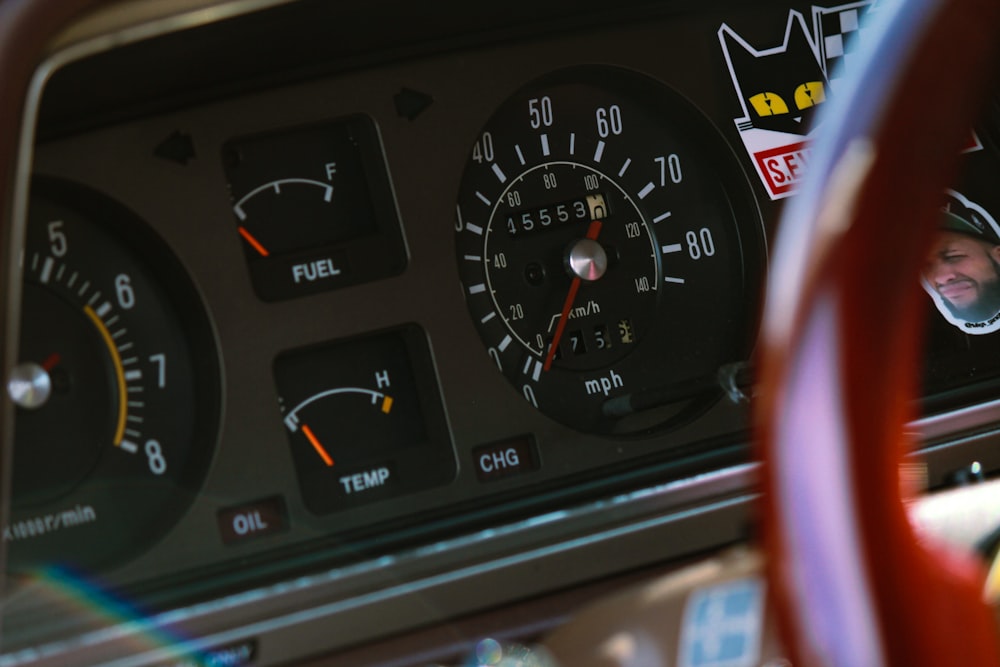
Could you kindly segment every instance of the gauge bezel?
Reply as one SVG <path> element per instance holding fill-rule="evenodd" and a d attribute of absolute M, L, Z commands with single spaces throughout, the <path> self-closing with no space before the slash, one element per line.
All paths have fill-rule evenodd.
<path fill-rule="evenodd" d="M 294 247 L 264 255 L 245 237 L 240 240 L 252 285 L 259 298 L 266 302 L 275 302 L 353 286 L 396 276 L 404 272 L 409 262 L 408 250 L 378 127 L 371 115 L 356 113 L 342 117 L 292 127 L 272 128 L 231 138 L 222 145 L 221 158 L 233 204 L 233 220 L 243 234 L 240 204 L 266 178 L 317 176 L 320 170 L 300 154 L 307 149 L 310 158 L 322 153 L 325 160 L 350 161 L 357 172 L 333 179 L 329 171 L 325 174 L 330 183 L 313 181 L 314 185 L 330 185 L 327 195 L 336 209 L 346 208 L 351 214 L 342 217 L 357 228 L 360 217 L 362 228 L 335 229 L 341 219 L 322 219 L 328 239 L 295 240 Z M 332 275 L 300 281 L 295 269 L 329 261 Z M 280 219 L 302 217 L 302 211 L 290 207 Z M 266 226 L 274 225 L 276 220 L 266 220 Z M 318 215 L 307 224 L 316 225 Z M 349 187 L 340 187 L 345 180 Z"/>
<path fill-rule="evenodd" d="M 391 328 L 285 351 L 275 357 L 272 367 L 291 458 L 295 466 L 299 492 L 310 512 L 317 516 L 324 516 L 453 483 L 458 471 L 456 455 L 427 335 L 418 324 L 409 323 Z M 382 440 L 338 442 L 337 464 L 331 461 L 325 469 L 304 441 L 316 436 L 304 436 L 302 423 L 292 414 L 301 401 L 349 377 L 368 392 L 373 404 L 391 393 L 385 415 L 400 414 L 400 397 L 414 399 L 413 405 L 402 407 L 409 431 L 404 435 L 399 426 L 377 430 Z M 340 491 L 346 475 L 359 476 L 375 469 L 384 469 L 390 478 L 362 491 Z M 368 372 L 377 373 L 381 368 L 369 366 L 374 361 L 382 368 L 391 367 L 396 379 L 395 385 L 367 384 L 359 377 Z M 327 409 L 325 418 L 337 422 L 348 415 Z"/>

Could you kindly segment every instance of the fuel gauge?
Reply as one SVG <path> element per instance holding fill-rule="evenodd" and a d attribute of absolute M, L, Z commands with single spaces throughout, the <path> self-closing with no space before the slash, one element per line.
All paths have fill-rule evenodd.
<path fill-rule="evenodd" d="M 455 475 L 455 459 L 426 339 L 419 327 L 410 326 L 361 338 L 287 352 L 275 360 L 274 369 L 284 421 L 304 501 L 310 511 L 319 515 L 448 483 Z"/>
<path fill-rule="evenodd" d="M 234 218 L 256 292 L 264 301 L 275 301 L 379 279 L 400 273 L 406 266 L 406 251 L 376 128 L 367 116 L 352 116 L 323 124 L 300 127 L 235 138 L 223 146 L 223 159 L 233 205 Z"/>

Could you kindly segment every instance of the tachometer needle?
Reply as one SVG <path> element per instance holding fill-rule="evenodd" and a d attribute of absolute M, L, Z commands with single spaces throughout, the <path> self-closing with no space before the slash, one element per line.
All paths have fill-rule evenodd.
<path fill-rule="evenodd" d="M 308 425 L 302 424 L 301 429 L 311 444 L 327 466 L 332 468 L 335 462 L 309 427 Z"/>
<path fill-rule="evenodd" d="M 61 355 L 58 353 L 53 353 L 42 362 L 41 367 L 47 372 L 51 372 L 61 361 Z"/>
<path fill-rule="evenodd" d="M 573 278 L 566 298 L 564 302 L 554 335 L 543 365 L 543 370 L 548 371 L 551 367 L 555 354 L 565 329 L 568 317 L 579 289 L 582 278 L 578 275 Z M 593 220 L 589 226 L 585 238 L 595 242 L 600 233 L 602 226 L 601 220 Z"/>

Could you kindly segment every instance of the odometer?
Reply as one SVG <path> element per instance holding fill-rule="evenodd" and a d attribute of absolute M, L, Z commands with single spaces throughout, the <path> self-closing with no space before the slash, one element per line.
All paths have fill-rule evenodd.
<path fill-rule="evenodd" d="M 641 432 L 672 422 L 694 403 L 708 398 L 705 390 L 721 365 L 745 359 L 751 343 L 755 285 L 762 262 L 760 221 L 744 176 L 712 127 L 688 102 L 657 82 L 633 73 L 611 68 L 583 67 L 554 73 L 528 85 L 503 104 L 484 127 L 471 150 L 458 197 L 457 253 L 468 308 L 495 364 L 524 397 L 551 418 L 581 431 L 612 434 Z"/>

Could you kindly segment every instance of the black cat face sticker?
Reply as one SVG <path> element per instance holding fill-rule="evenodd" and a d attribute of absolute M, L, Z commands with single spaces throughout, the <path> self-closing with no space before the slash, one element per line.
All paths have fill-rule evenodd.
<path fill-rule="evenodd" d="M 752 47 L 725 24 L 720 28 L 719 35 L 734 84 L 744 110 L 747 124 L 740 129 L 756 128 L 800 135 L 806 135 L 814 110 L 826 100 L 829 83 L 820 65 L 801 14 L 791 11 L 789 17 L 782 46 L 760 51 Z"/>

